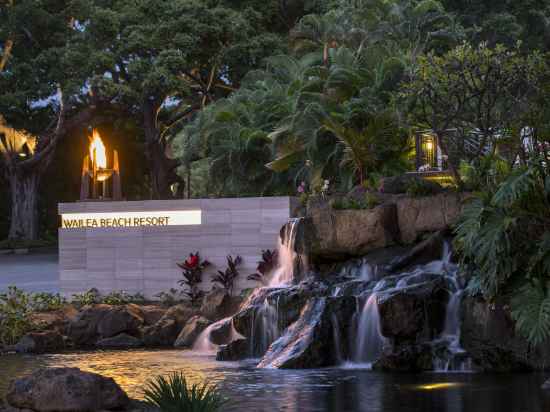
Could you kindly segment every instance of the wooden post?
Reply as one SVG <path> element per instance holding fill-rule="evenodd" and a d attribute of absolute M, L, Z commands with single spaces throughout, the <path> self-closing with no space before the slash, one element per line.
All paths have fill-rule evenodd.
<path fill-rule="evenodd" d="M 122 200 L 121 185 L 119 166 L 118 153 L 115 149 L 113 152 L 113 163 L 112 186 L 112 196 L 113 200 Z"/>
<path fill-rule="evenodd" d="M 81 179 L 81 183 L 80 200 L 82 201 L 87 200 L 90 194 L 89 191 L 89 178 L 90 180 L 89 162 L 90 160 L 88 155 L 87 154 L 84 158 L 82 169 Z"/>

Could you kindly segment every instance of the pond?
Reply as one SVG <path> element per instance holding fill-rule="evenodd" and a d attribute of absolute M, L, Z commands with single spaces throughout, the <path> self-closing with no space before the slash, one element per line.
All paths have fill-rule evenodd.
<path fill-rule="evenodd" d="M 182 370 L 191 382 L 203 382 L 216 383 L 232 403 L 224 412 L 248 411 L 253 412 L 325 412 L 392 412 L 537 412 L 550 411 L 550 394 L 541 390 L 540 386 L 546 377 L 541 374 L 510 374 L 492 375 L 464 373 L 384 374 L 358 368 L 338 368 L 307 370 L 280 370 L 256 369 L 253 362 L 228 363 L 215 361 L 213 356 L 199 355 L 189 351 L 154 351 L 137 350 L 123 351 L 88 352 L 33 356 L 8 355 L 0 357 L 0 398 L 4 395 L 10 380 L 31 373 L 41 366 L 70 366 L 112 377 L 126 390 L 131 397 L 140 398 L 144 382 L 152 376 Z"/>

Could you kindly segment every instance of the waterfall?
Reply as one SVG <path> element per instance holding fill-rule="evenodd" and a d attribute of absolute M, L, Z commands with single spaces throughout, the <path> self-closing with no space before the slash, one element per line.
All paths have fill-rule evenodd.
<path fill-rule="evenodd" d="M 382 335 L 380 329 L 380 319 L 377 301 L 377 294 L 373 292 L 368 298 L 363 306 L 358 320 L 356 345 L 354 353 L 354 362 L 359 363 L 372 363 L 381 354 L 385 339 Z"/>
<path fill-rule="evenodd" d="M 237 339 L 244 337 L 237 332 L 233 324 L 232 317 L 227 317 L 212 324 L 202 331 L 193 344 L 192 350 L 201 353 L 210 354 L 217 351 L 220 346 L 212 341 L 212 332 L 227 327 L 229 322 L 229 332 L 227 338 L 228 342 L 223 343 L 229 343 Z"/>
<path fill-rule="evenodd" d="M 278 324 L 278 296 L 274 304 L 270 303 L 267 297 L 259 308 L 254 314 L 253 320 L 251 324 L 250 339 L 250 354 L 253 356 L 262 355 L 268 348 L 271 343 L 277 339 L 280 335 Z"/>
<path fill-rule="evenodd" d="M 268 286 L 273 287 L 287 286 L 293 283 L 297 274 L 295 272 L 295 267 L 298 259 L 300 263 L 305 264 L 305 260 L 304 256 L 299 256 L 295 250 L 295 245 L 297 230 L 297 228 L 302 218 L 291 218 L 285 226 L 283 239 L 279 238 L 278 249 L 278 264 L 273 274 Z"/>
<path fill-rule="evenodd" d="M 340 327 L 338 319 L 335 313 L 331 313 L 331 324 L 333 333 L 333 337 L 335 352 L 335 357 L 338 364 L 342 364 L 344 359 L 342 352 L 340 332 Z"/>

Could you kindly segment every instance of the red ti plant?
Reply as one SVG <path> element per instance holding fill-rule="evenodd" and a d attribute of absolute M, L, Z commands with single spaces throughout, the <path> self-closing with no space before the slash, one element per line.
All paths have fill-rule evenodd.
<path fill-rule="evenodd" d="M 203 296 L 203 291 L 200 290 L 199 285 L 202 281 L 202 275 L 205 268 L 211 264 L 206 260 L 201 260 L 199 252 L 194 253 L 196 254 L 191 253 L 187 259 L 182 263 L 177 263 L 177 266 L 183 270 L 183 279 L 177 282 L 182 286 L 187 287 L 184 293 L 189 299 L 193 306 L 198 306 L 200 303 Z"/>
<path fill-rule="evenodd" d="M 262 250 L 262 260 L 258 262 L 257 268 L 255 273 L 249 275 L 246 279 L 256 281 L 265 285 L 268 283 L 267 278 L 272 271 L 276 267 L 278 259 L 277 252 L 276 250 Z"/>
<path fill-rule="evenodd" d="M 234 258 L 229 254 L 226 259 L 227 259 L 227 266 L 226 270 L 222 272 L 218 270 L 218 274 L 212 278 L 212 282 L 220 284 L 231 297 L 234 287 L 235 280 L 240 274 L 237 267 L 242 263 L 242 259 L 239 255 Z"/>

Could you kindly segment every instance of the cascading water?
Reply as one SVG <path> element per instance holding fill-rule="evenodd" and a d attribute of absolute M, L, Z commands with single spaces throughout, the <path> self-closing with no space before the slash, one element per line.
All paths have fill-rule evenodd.
<path fill-rule="evenodd" d="M 270 344 L 280 336 L 280 332 L 278 326 L 278 298 L 276 299 L 275 304 L 270 303 L 268 298 L 266 298 L 260 307 L 255 313 L 251 326 L 250 337 L 250 354 L 253 356 L 257 356 L 262 355 L 266 351 Z"/>
<path fill-rule="evenodd" d="M 244 337 L 238 333 L 234 327 L 232 317 L 228 317 L 216 322 L 209 326 L 198 336 L 193 345 L 192 350 L 200 353 L 211 354 L 219 349 L 219 345 L 213 342 L 212 341 L 212 332 L 223 328 L 228 327 L 230 328 L 229 333 L 227 337 L 227 342 L 223 343 L 228 343 L 232 341 Z"/>
<path fill-rule="evenodd" d="M 278 255 L 278 263 L 277 267 L 274 271 L 268 286 L 271 287 L 278 287 L 291 285 L 295 279 L 295 270 L 296 260 L 300 259 L 303 265 L 305 264 L 305 260 L 303 256 L 298 256 L 295 250 L 295 245 L 297 230 L 297 228 L 302 218 L 294 218 L 289 220 L 285 227 L 283 240 L 279 238 Z"/>
<path fill-rule="evenodd" d="M 369 364 L 376 360 L 381 353 L 385 342 L 385 339 L 381 333 L 380 328 L 380 318 L 378 310 L 377 295 L 374 291 L 364 303 L 359 317 L 357 323 L 357 336 L 355 342 L 355 347 L 353 351 L 352 350 L 354 363 Z"/>
<path fill-rule="evenodd" d="M 338 364 L 342 364 L 343 360 L 344 360 L 342 351 L 340 331 L 340 327 L 339 322 L 337 316 L 333 313 L 331 316 L 331 324 L 333 333 L 333 337 L 335 352 L 335 357 Z"/>

